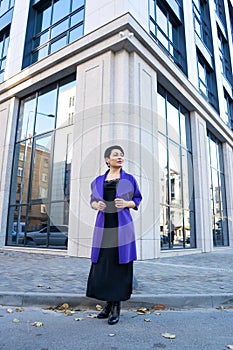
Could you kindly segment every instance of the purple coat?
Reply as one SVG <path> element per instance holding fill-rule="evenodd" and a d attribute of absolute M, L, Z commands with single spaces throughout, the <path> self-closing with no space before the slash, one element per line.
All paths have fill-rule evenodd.
<path fill-rule="evenodd" d="M 121 209 L 117 209 L 118 215 L 118 241 L 119 263 L 124 264 L 137 259 L 134 226 L 131 214 L 129 208 L 125 208 Z M 120 178 L 117 188 L 116 197 L 121 198 L 127 201 L 133 200 L 136 206 L 134 209 L 137 210 L 142 198 L 136 179 L 130 174 L 121 169 Z M 104 211 L 98 211 L 95 224 L 93 238 L 91 260 L 95 264 L 98 260 L 104 229 L 105 215 Z M 109 169 L 105 174 L 97 177 L 91 184 L 91 190 L 92 190 L 90 202 L 97 201 L 104 201 L 103 197 L 104 195 L 104 182 Z"/>

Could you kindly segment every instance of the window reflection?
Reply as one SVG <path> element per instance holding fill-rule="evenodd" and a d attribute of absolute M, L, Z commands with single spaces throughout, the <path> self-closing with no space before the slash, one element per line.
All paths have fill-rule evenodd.
<path fill-rule="evenodd" d="M 13 179 L 16 179 L 11 189 L 11 196 L 10 203 L 12 204 L 21 203 L 27 203 L 28 199 L 28 192 L 29 178 L 31 158 L 32 149 L 32 145 L 31 140 L 29 140 L 17 144 L 15 148 L 14 162 L 13 169 Z"/>
<path fill-rule="evenodd" d="M 225 196 L 225 185 L 223 167 L 220 158 L 222 156 L 222 152 L 220 143 L 210 134 L 208 134 L 209 146 L 210 172 L 210 179 L 211 185 L 210 189 L 211 197 L 212 222 L 213 242 L 214 246 L 225 246 L 229 244 L 228 233 L 227 216 L 227 212 Z"/>
<path fill-rule="evenodd" d="M 72 158 L 73 119 L 75 110 L 76 94 L 76 83 L 74 76 L 69 76 L 56 84 L 52 85 L 21 101 L 16 144 L 15 144 L 10 203 L 8 222 L 8 228 L 7 245 L 20 245 L 66 249 L 67 245 L 69 212 L 70 184 L 70 178 Z"/>
<path fill-rule="evenodd" d="M 35 134 L 40 134 L 47 131 L 53 130 L 55 127 L 55 118 L 56 108 L 57 90 L 55 86 L 52 90 L 47 91 L 47 89 L 40 94 L 38 98 L 38 102 L 36 114 L 36 119 Z"/>
<path fill-rule="evenodd" d="M 50 164 L 51 150 L 51 135 L 45 137 L 37 139 L 35 142 L 33 169 L 32 186 L 32 191 L 31 198 L 35 200 L 40 199 L 47 200 L 48 196 L 49 181 L 48 181 L 50 168 L 44 165 Z M 47 177 L 47 181 L 45 181 L 45 176 Z"/>
<path fill-rule="evenodd" d="M 183 248 L 195 247 L 195 235 L 193 195 L 193 173 L 190 134 L 190 128 L 189 117 L 187 111 L 159 85 L 158 105 L 158 111 L 159 115 L 164 116 L 159 124 L 159 159 L 160 171 L 159 175 L 160 183 L 160 208 L 161 212 L 160 221 L 160 244 L 162 249 Z"/>
<path fill-rule="evenodd" d="M 19 121 L 18 132 L 17 139 L 20 140 L 30 138 L 33 136 L 34 128 L 35 113 L 36 103 L 36 96 L 34 95 L 24 100 L 21 106 L 21 109 Z"/>
<path fill-rule="evenodd" d="M 36 32 L 34 37 L 32 37 L 33 46 L 29 64 L 38 61 L 47 55 L 55 52 L 70 43 L 79 38 L 83 35 L 84 21 L 84 9 L 85 1 L 69 0 L 52 0 L 44 2 L 39 2 L 39 4 L 33 6 L 35 11 L 31 12 L 37 14 L 32 19 L 35 23 Z"/>
<path fill-rule="evenodd" d="M 72 126 L 56 131 L 54 152 L 53 165 L 52 191 L 51 200 L 64 200 L 69 201 L 70 189 L 70 181 L 72 149 Z"/>

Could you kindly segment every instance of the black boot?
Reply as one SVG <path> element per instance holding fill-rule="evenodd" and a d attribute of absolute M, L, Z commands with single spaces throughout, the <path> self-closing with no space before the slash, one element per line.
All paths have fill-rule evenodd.
<path fill-rule="evenodd" d="M 97 316 L 97 318 L 102 319 L 108 318 L 109 315 L 112 307 L 112 302 L 110 301 L 108 301 L 103 309 Z"/>
<path fill-rule="evenodd" d="M 116 324 L 119 320 L 120 312 L 120 302 L 113 302 L 112 304 L 111 313 L 108 319 L 108 324 L 112 325 Z"/>

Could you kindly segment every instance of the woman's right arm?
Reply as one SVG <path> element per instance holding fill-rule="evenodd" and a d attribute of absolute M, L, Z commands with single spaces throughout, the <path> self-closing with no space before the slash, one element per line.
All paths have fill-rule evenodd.
<path fill-rule="evenodd" d="M 102 201 L 98 201 L 97 203 L 97 201 L 93 201 L 91 204 L 91 206 L 93 209 L 102 211 L 106 208 L 106 204 Z"/>

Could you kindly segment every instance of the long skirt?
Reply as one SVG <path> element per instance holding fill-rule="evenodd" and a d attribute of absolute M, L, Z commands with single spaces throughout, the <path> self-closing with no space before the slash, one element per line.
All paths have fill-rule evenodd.
<path fill-rule="evenodd" d="M 127 300 L 130 298 L 132 291 L 133 269 L 133 261 L 126 264 L 119 264 L 118 251 L 118 247 L 112 248 L 101 248 L 99 258 L 97 263 L 92 263 L 89 275 L 87 286 L 86 296 L 106 301 L 122 301 Z"/>

